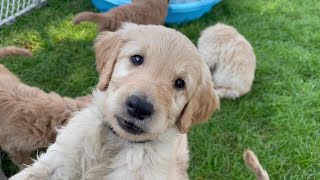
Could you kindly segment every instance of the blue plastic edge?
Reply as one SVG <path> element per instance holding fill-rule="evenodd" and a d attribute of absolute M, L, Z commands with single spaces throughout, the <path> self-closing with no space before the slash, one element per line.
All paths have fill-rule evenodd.
<path fill-rule="evenodd" d="M 169 4 L 168 11 L 168 15 L 166 19 L 166 23 L 182 23 L 199 18 L 206 13 L 212 9 L 212 7 L 222 1 L 220 0 L 204 0 L 201 2 L 197 2 L 182 4 Z M 92 0 L 92 2 L 97 9 L 102 12 L 106 12 L 112 8 L 122 5 L 128 4 L 132 1 L 128 0 Z"/>

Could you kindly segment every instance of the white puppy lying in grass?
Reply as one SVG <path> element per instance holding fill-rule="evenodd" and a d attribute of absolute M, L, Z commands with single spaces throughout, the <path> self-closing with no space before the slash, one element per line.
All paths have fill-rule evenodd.
<path fill-rule="evenodd" d="M 234 99 L 249 92 L 253 83 L 256 64 L 256 58 L 253 49 L 248 41 L 233 27 L 219 23 L 215 25 L 207 28 L 202 32 L 198 42 L 198 49 L 209 67 L 212 74 L 212 79 L 215 85 L 216 92 L 220 98 L 229 98 Z"/>

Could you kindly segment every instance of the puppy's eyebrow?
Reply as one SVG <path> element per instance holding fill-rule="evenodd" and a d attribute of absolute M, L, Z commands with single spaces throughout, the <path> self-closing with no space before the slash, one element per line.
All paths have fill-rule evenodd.
<path fill-rule="evenodd" d="M 185 78 L 183 77 L 187 78 L 191 76 L 191 77 L 195 77 L 196 76 L 196 72 L 194 68 L 189 66 L 184 66 L 183 64 L 178 66 L 177 65 L 174 69 L 175 75 L 175 77 Z"/>
<path fill-rule="evenodd" d="M 134 43 L 129 43 L 124 46 L 121 51 L 121 54 L 124 55 L 139 55 L 144 56 L 145 54 L 145 48 L 140 45 L 137 44 L 137 45 L 133 42 Z"/>

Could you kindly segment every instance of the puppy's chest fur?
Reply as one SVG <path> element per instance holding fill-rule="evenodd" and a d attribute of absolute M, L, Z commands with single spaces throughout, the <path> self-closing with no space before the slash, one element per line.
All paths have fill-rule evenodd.
<path fill-rule="evenodd" d="M 165 141 L 160 140 L 146 143 L 132 143 L 120 138 L 116 135 L 105 125 L 101 124 L 99 132 L 100 138 L 100 142 L 97 142 L 96 145 L 90 147 L 95 147 L 90 150 L 86 147 L 84 153 L 85 153 L 81 161 L 82 179 L 131 179 L 135 180 L 160 179 L 174 179 L 175 165 L 175 158 L 173 146 L 174 146 L 174 137 L 169 138 L 165 137 Z M 173 131 L 168 134 L 174 135 Z M 172 141 L 168 142 L 168 139 L 173 139 Z M 98 174 L 101 178 L 97 178 Z"/>

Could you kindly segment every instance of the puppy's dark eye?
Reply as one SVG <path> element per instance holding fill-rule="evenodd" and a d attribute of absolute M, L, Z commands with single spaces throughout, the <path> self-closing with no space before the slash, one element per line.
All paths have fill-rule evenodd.
<path fill-rule="evenodd" d="M 179 89 L 183 89 L 185 86 L 185 81 L 179 78 L 180 79 L 177 79 L 174 83 L 175 88 Z"/>
<path fill-rule="evenodd" d="M 138 66 L 142 64 L 143 62 L 143 57 L 139 55 L 135 55 L 131 57 L 131 60 L 134 65 Z"/>

